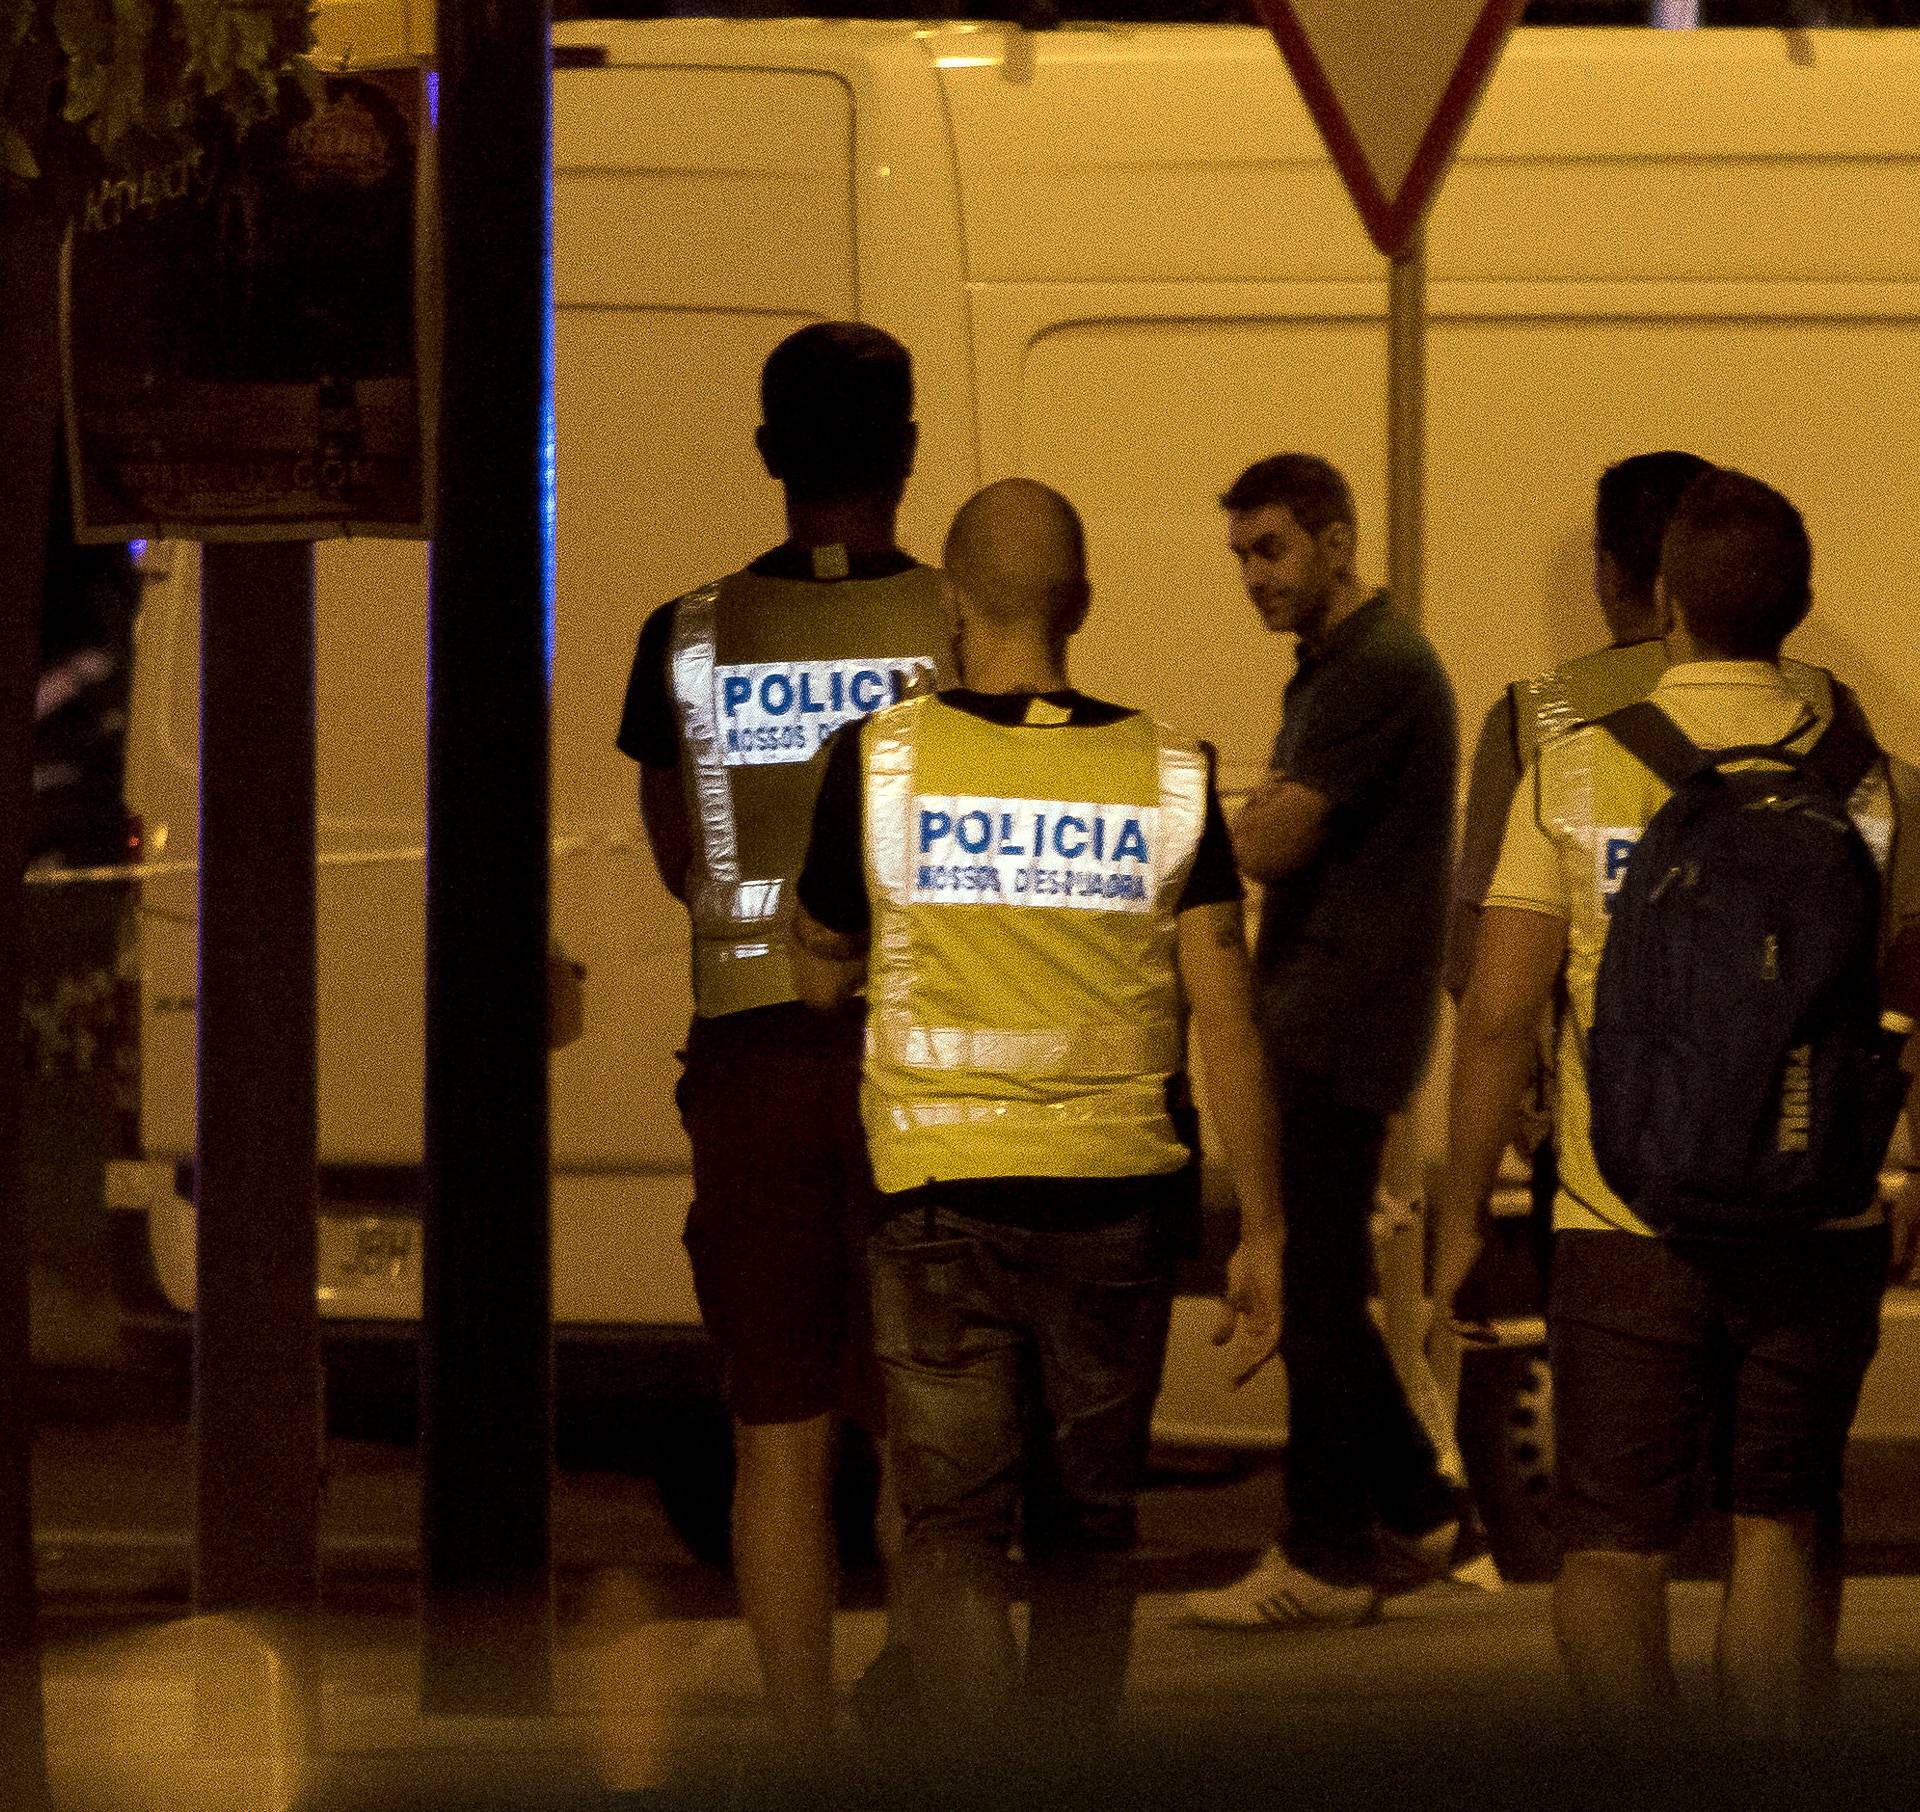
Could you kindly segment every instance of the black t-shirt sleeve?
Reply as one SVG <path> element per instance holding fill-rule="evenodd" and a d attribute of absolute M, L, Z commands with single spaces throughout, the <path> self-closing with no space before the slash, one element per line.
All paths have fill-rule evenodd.
<path fill-rule="evenodd" d="M 1243 899 L 1244 889 L 1218 794 L 1216 780 L 1216 755 L 1211 746 L 1207 746 L 1208 772 L 1205 820 L 1195 859 L 1179 902 L 1178 911 Z"/>
<path fill-rule="evenodd" d="M 1284 762 L 1287 776 L 1325 795 L 1335 807 L 1360 805 L 1393 782 L 1425 728 L 1443 718 L 1434 692 L 1444 683 L 1430 659 L 1399 642 L 1383 640 L 1356 652 L 1342 667 L 1335 683 L 1315 687 L 1305 718 Z"/>
<path fill-rule="evenodd" d="M 864 937 L 870 929 L 871 915 L 865 875 L 859 725 L 846 726 L 830 738 L 820 758 L 825 765 L 816 801 L 809 845 L 797 883 L 797 897 L 809 916 L 827 930 L 846 937 Z"/>
<path fill-rule="evenodd" d="M 642 627 L 626 688 L 616 740 L 617 749 L 639 763 L 652 768 L 670 769 L 678 767 L 680 738 L 677 710 L 668 677 L 668 650 L 673 628 L 674 605 L 668 602 L 651 613 Z"/>

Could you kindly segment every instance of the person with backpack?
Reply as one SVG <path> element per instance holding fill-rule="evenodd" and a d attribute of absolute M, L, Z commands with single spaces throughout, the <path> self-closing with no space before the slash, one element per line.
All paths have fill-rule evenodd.
<path fill-rule="evenodd" d="M 1504 688 L 1486 714 L 1475 745 L 1452 889 L 1443 982 L 1456 1007 L 1464 994 L 1480 912 L 1499 856 L 1509 811 L 1527 763 L 1553 738 L 1647 696 L 1669 663 L 1664 624 L 1655 596 L 1662 540 L 1673 511 L 1690 484 L 1712 468 L 1711 462 L 1691 452 L 1669 449 L 1632 454 L 1605 467 L 1596 483 L 1592 524 L 1593 592 L 1609 636 L 1608 643 Z M 1543 1280 L 1551 1267 L 1551 1202 L 1557 1187 L 1551 1117 L 1551 1024 L 1543 1024 L 1542 1062 L 1524 1111 L 1517 1145 L 1531 1160 L 1534 1256 Z M 1832 713 L 1832 675 L 1824 668 L 1782 657 L 1781 673 L 1823 725 Z"/>
<path fill-rule="evenodd" d="M 1523 774 L 1485 904 L 1456 1036 L 1448 1161 L 1434 1200 L 1436 1304 L 1450 1306 L 1479 1246 L 1483 1204 L 1533 1065 L 1539 1017 L 1564 990 L 1556 1073 L 1560 1174 L 1548 1331 L 1554 1380 L 1557 1508 L 1566 1558 L 1553 1598 L 1556 1635 L 1578 1699 L 1621 1730 L 1657 1737 L 1678 1713 L 1664 1588 L 1706 1457 L 1733 1526 L 1717 1650 L 1723 1705 L 1748 1732 L 1792 1739 L 1808 1730 L 1830 1654 L 1815 1557 L 1821 1514 L 1838 1499 L 1844 1445 L 1878 1333 L 1883 1285 L 1913 1268 L 1920 1200 L 1911 1182 L 1883 1209 L 1877 1176 L 1909 1078 L 1900 1064 L 1920 1001 L 1920 842 L 1920 772 L 1877 749 L 1856 700 L 1840 686 L 1825 726 L 1780 673 L 1779 649 L 1811 605 L 1811 547 L 1797 509 L 1773 488 L 1736 471 L 1710 470 L 1686 490 L 1664 535 L 1658 589 L 1672 662 L 1647 698 L 1545 744 Z"/>

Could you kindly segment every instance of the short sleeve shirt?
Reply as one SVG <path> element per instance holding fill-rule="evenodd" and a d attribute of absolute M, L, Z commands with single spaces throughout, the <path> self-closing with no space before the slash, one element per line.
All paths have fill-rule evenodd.
<path fill-rule="evenodd" d="M 1432 647 L 1380 592 L 1334 628 L 1317 650 L 1304 650 L 1285 691 L 1282 723 L 1271 754 L 1273 771 L 1321 793 L 1330 803 L 1323 846 L 1312 861 L 1265 890 L 1255 959 L 1258 1015 L 1274 1062 L 1320 1076 L 1338 1100 L 1368 1111 L 1391 1112 L 1403 1103 L 1421 1074 L 1432 1038 L 1451 863 L 1458 737 L 1452 688 Z"/>
<path fill-rule="evenodd" d="M 1556 1228 L 1648 1231 L 1605 1186 L 1591 1151 L 1583 1049 L 1606 930 L 1606 900 L 1643 825 L 1595 825 L 1587 837 L 1569 830 L 1567 803 L 1593 796 L 1595 763 L 1614 758 L 1604 730 L 1585 726 L 1546 746 L 1527 769 L 1510 807 L 1501 854 L 1484 904 L 1549 914 L 1568 921 L 1567 1004 L 1559 1045 L 1557 1114 L 1563 1187 L 1554 1207 Z M 1809 746 L 1822 725 L 1808 702 L 1770 662 L 1693 662 L 1669 668 L 1650 696 L 1703 748 L 1775 742 L 1797 730 L 1795 747 Z M 1886 875 L 1888 942 L 1920 917 L 1920 771 L 1890 755 L 1881 774 L 1868 776 L 1872 815 L 1860 824 Z"/>

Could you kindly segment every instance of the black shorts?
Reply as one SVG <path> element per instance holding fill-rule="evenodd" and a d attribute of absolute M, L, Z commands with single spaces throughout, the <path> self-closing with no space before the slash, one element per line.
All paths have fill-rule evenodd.
<path fill-rule="evenodd" d="M 1844 1452 L 1865 1372 L 1878 1344 L 1880 1304 L 1888 1273 L 1888 1234 L 1880 1227 L 1844 1232 L 1815 1232 L 1748 1243 L 1653 1238 L 1612 1231 L 1566 1231 L 1557 1237 L 1548 1320 L 1553 1381 L 1558 1511 L 1566 1549 L 1666 1553 L 1678 1545 L 1694 1508 L 1695 1484 L 1709 1460 L 1718 1507 L 1761 1518 L 1832 1509 L 1840 1490 Z"/>
<path fill-rule="evenodd" d="M 864 1026 L 857 1017 L 786 1004 L 693 1021 L 675 1097 L 693 1149 L 694 1199 L 684 1233 L 703 1321 L 723 1354 L 727 1403 L 736 1420 L 751 1424 L 795 1422 L 835 1410 L 877 1430 L 880 1392 L 872 1345 L 865 1248 L 877 1201 L 857 1106 Z"/>

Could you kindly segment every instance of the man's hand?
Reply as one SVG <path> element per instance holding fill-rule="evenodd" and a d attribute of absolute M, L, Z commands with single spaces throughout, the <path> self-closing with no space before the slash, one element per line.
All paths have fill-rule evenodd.
<path fill-rule="evenodd" d="M 1455 1300 L 1481 1253 L 1483 1241 L 1470 1206 L 1466 1212 L 1438 1210 L 1433 1218 L 1434 1235 L 1432 1297 L 1435 1324 L 1460 1322 Z M 1479 1317 L 1466 1317 L 1467 1326 L 1479 1325 Z"/>
<path fill-rule="evenodd" d="M 836 933 L 819 923 L 796 901 L 789 929 L 788 951 L 796 992 L 804 1003 L 821 1011 L 834 1011 L 855 999 L 865 985 L 867 940 Z"/>
<path fill-rule="evenodd" d="M 1258 784 L 1234 820 L 1230 830 L 1241 872 L 1260 883 L 1271 884 L 1309 865 L 1324 844 L 1332 804 L 1326 794 L 1276 772 Z"/>
<path fill-rule="evenodd" d="M 1464 1213 L 1436 1201 L 1431 1220 L 1434 1242 L 1431 1311 L 1425 1343 L 1427 1363 L 1447 1402 L 1457 1401 L 1463 1341 L 1487 1338 L 1483 1323 L 1459 1321 L 1454 1301 L 1478 1258 L 1483 1241 L 1470 1203 Z"/>
<path fill-rule="evenodd" d="M 1281 1329 L 1281 1285 L 1282 1239 L 1278 1231 L 1259 1231 L 1242 1238 L 1229 1259 L 1220 1317 L 1211 1339 L 1215 1346 L 1227 1346 L 1238 1335 L 1246 1342 L 1241 1365 L 1232 1382 L 1236 1390 L 1250 1381 L 1278 1351 Z"/>
<path fill-rule="evenodd" d="M 1920 1283 L 1920 1172 L 1908 1170 L 1888 1203 L 1887 1212 L 1891 1237 L 1889 1281 L 1895 1285 Z"/>

